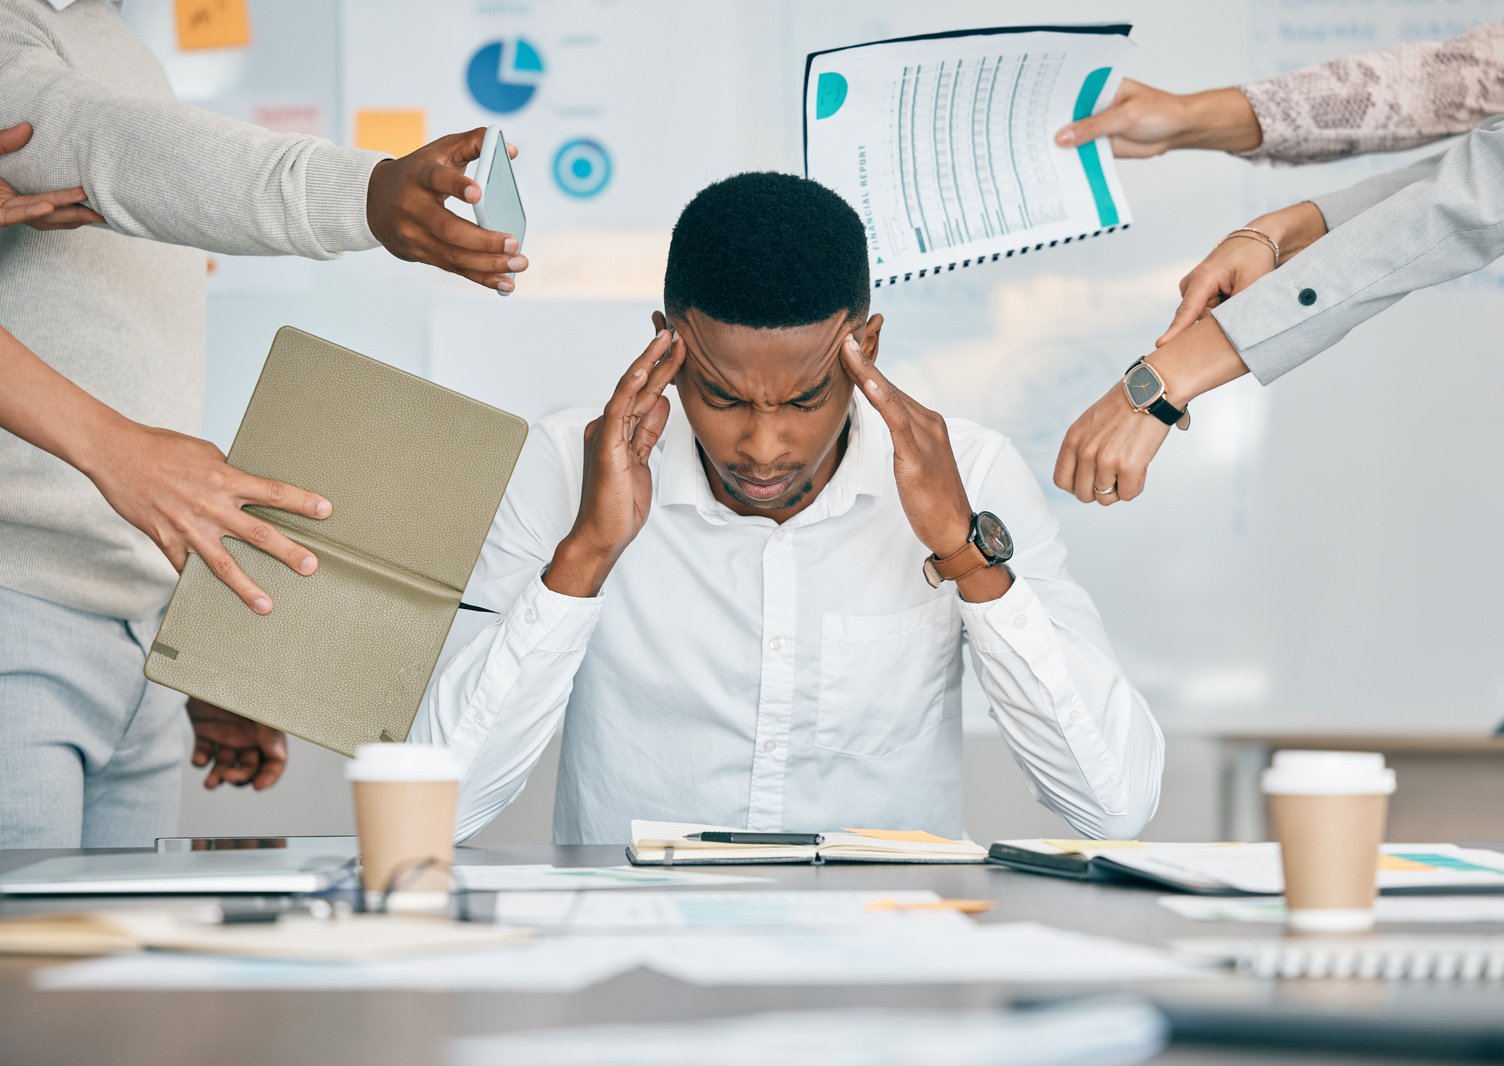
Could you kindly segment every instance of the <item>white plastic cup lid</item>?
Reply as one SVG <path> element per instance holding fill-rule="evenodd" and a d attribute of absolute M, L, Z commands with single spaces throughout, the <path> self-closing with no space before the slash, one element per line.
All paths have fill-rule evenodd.
<path fill-rule="evenodd" d="M 346 765 L 345 776 L 349 781 L 388 782 L 459 781 L 463 775 L 459 758 L 445 746 L 415 743 L 374 743 L 357 746 L 355 758 Z"/>
<path fill-rule="evenodd" d="M 1395 792 L 1396 780 L 1394 770 L 1386 767 L 1382 753 L 1330 751 L 1288 750 L 1275 753 L 1270 767 L 1262 773 L 1262 792 L 1271 795 L 1387 795 Z"/>

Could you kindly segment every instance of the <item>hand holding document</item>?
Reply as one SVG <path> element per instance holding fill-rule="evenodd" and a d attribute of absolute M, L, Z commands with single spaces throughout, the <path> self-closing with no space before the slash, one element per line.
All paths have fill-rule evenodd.
<path fill-rule="evenodd" d="M 1112 102 L 1130 46 L 1128 25 L 1075 25 L 1054 27 L 996 28 L 913 37 L 850 46 L 809 55 L 805 74 L 805 170 L 807 176 L 831 188 L 853 205 L 867 227 L 871 271 L 876 287 L 948 272 L 1128 227 L 1131 219 L 1106 140 L 1060 149 L 1052 140 L 1055 129 Z"/>

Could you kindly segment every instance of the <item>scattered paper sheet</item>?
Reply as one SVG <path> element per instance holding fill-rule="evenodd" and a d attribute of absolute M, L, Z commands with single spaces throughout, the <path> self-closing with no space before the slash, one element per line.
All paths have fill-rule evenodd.
<path fill-rule="evenodd" d="M 661 892 L 643 891 L 628 893 L 516 892 L 497 897 L 495 920 L 501 924 L 599 930 L 610 929 L 641 930 L 671 929 L 716 930 L 757 928 L 878 927 L 891 930 L 968 928 L 973 922 L 957 911 L 904 911 L 902 905 L 936 902 L 939 895 L 927 890 L 881 892 L 863 891 L 782 891 L 702 892 L 678 890 Z M 900 905 L 897 909 L 875 909 L 884 901 Z"/>
<path fill-rule="evenodd" d="M 1166 953 L 1149 947 L 1057 929 L 1034 923 L 978 925 L 953 932 L 918 934 L 818 931 L 798 936 L 712 935 L 661 937 L 651 941 L 646 967 L 697 985 L 899 984 L 1005 981 L 1030 982 L 1116 982 L 1195 977 L 1202 972 Z"/>
<path fill-rule="evenodd" d="M 755 876 L 701 873 L 664 869 L 645 870 L 630 866 L 587 868 L 556 867 L 549 865 L 460 865 L 453 868 L 456 885 L 475 891 L 569 891 L 637 888 L 658 889 L 680 886 L 706 887 L 767 882 L 771 878 Z"/>
<path fill-rule="evenodd" d="M 594 1066 L 607 1061 L 624 1066 L 764 1066 L 772 1062 L 817 1062 L 824 1066 L 868 1066 L 873 1063 L 944 1062 L 949 1066 L 995 1066 L 999 1063 L 1122 1065 L 1144 1062 L 1165 1047 L 1169 1027 L 1160 1012 L 1143 1000 L 1113 997 L 1025 1011 L 971 1011 L 860 1009 L 779 1012 L 690 1022 L 576 1027 L 454 1040 L 449 1047 L 448 1066 L 493 1066 L 498 1063 L 528 1063 L 532 1066 Z"/>
<path fill-rule="evenodd" d="M 1467 923 L 1504 922 L 1504 898 L 1485 896 L 1402 896 L 1398 897 L 1381 897 L 1376 901 L 1375 918 L 1380 923 L 1414 922 L 1419 923 Z M 1250 923 L 1284 923 L 1288 914 L 1282 897 L 1214 897 L 1166 896 L 1159 899 L 1161 906 L 1192 920 Z"/>
<path fill-rule="evenodd" d="M 34 984 L 41 989 L 386 989 L 440 992 L 482 990 L 568 993 L 577 991 L 638 967 L 644 954 L 636 938 L 571 936 L 541 937 L 509 948 L 363 964 L 295 963 L 182 954 L 150 953 L 117 956 L 41 970 L 34 975 Z"/>
<path fill-rule="evenodd" d="M 296 963 L 164 953 L 122 955 L 36 971 L 33 982 L 41 989 L 120 988 L 185 989 L 387 989 L 426 991 L 496 990 L 571 993 L 639 967 L 702 986 L 957 983 L 990 981 L 1108 983 L 1193 977 L 1205 972 L 1191 963 L 1151 948 L 1025 922 L 952 928 L 873 929 L 811 930 L 796 937 L 782 933 L 672 933 L 652 937 L 595 935 L 542 936 L 510 948 L 364 964 Z"/>

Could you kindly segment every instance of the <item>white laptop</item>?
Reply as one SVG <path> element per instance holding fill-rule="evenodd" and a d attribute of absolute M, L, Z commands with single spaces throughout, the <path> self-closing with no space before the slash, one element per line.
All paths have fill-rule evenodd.
<path fill-rule="evenodd" d="M 49 858 L 0 875 L 0 895 L 79 895 L 305 893 L 325 890 L 354 875 L 354 861 L 348 853 L 317 854 L 281 849 L 239 851 L 202 851 L 171 854 L 149 853 L 120 853 Z"/>

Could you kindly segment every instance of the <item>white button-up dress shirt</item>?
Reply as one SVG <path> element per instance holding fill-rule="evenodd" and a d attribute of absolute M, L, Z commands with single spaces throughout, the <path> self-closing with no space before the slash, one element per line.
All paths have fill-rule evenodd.
<path fill-rule="evenodd" d="M 860 398 L 853 401 L 847 450 L 827 487 L 786 523 L 736 514 L 713 498 L 689 425 L 676 405 L 650 460 L 655 495 L 646 525 L 615 566 L 597 599 L 572 598 L 549 591 L 539 576 L 577 515 L 583 472 L 582 431 L 598 411 L 567 411 L 534 425 L 467 593 L 467 601 L 502 613 L 458 653 L 429 687 L 410 739 L 448 744 L 466 763 L 457 833 L 467 838 L 514 799 L 554 733 L 564 727 L 553 836 L 560 843 L 624 843 L 632 818 L 703 822 L 759 830 L 813 831 L 848 826 L 924 829 L 949 836 L 962 835 L 962 644 L 968 644 L 991 712 L 1036 797 L 1084 836 L 1124 838 L 1135 836 L 1157 808 L 1164 740 L 1144 701 L 1122 673 L 1089 596 L 1068 575 L 1057 523 L 1022 458 L 1003 435 L 967 422 L 948 423 L 959 467 L 973 508 L 997 513 L 1016 539 L 1013 586 L 995 602 L 967 604 L 950 583 L 931 589 L 920 570 L 928 551 L 916 538 L 899 503 L 889 430 Z"/>

